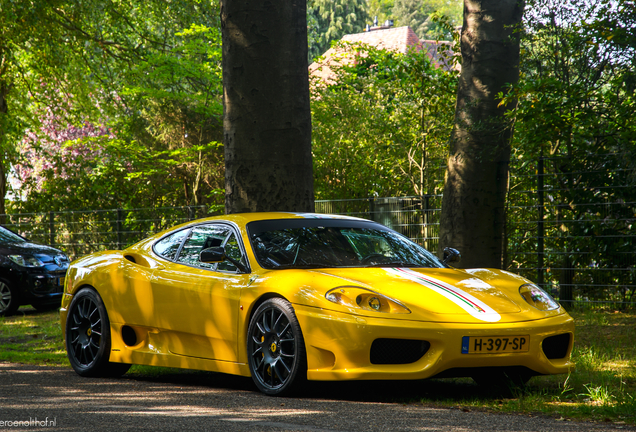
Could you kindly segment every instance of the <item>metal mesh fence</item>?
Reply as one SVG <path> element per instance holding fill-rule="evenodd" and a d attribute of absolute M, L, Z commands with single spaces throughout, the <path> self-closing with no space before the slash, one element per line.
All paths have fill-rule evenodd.
<path fill-rule="evenodd" d="M 608 303 L 623 305 L 636 302 L 636 261 L 635 257 L 636 233 L 636 189 L 634 185 L 634 169 L 628 165 L 629 158 L 619 153 L 602 154 L 581 154 L 576 157 L 552 156 L 516 164 L 512 169 L 508 214 L 508 257 L 509 269 L 539 283 L 563 303 L 569 302 Z"/>
<path fill-rule="evenodd" d="M 208 215 L 206 206 L 186 206 L 177 207 L 80 211 L 10 214 L 4 215 L 4 226 L 35 242 L 50 245 L 61 249 L 73 259 L 97 251 L 113 249 L 123 249 L 152 234 L 181 223 Z"/>
<path fill-rule="evenodd" d="M 344 200 L 322 200 L 316 201 L 315 205 L 317 213 L 328 213 L 346 215 L 365 218 L 378 222 L 406 236 L 417 243 L 422 245 L 428 250 L 433 252 L 437 250 L 439 235 L 439 217 L 441 210 L 441 195 L 425 195 L 427 196 L 409 197 L 375 198 Z"/>
<path fill-rule="evenodd" d="M 508 269 L 538 283 L 563 303 L 612 304 L 619 306 L 636 305 L 636 261 L 634 250 L 636 243 L 636 194 L 634 170 L 629 167 L 621 167 L 625 160 L 620 154 L 594 155 L 595 168 L 582 166 L 579 170 L 563 170 L 571 160 L 555 157 L 514 163 L 511 168 L 511 185 L 508 202 L 507 257 Z M 167 208 L 54 212 L 33 214 L 4 214 L 5 226 L 37 242 L 58 247 L 74 258 L 99 250 L 122 249 L 154 233 L 182 222 L 210 215 L 204 205 Z M 401 233 L 435 253 L 438 248 L 442 195 L 316 201 L 316 212 L 362 217 L 379 222 Z"/>

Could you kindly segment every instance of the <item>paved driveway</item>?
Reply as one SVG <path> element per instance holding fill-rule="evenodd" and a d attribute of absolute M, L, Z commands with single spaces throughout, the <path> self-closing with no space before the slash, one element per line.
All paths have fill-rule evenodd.
<path fill-rule="evenodd" d="M 304 398 L 275 398 L 262 395 L 256 391 L 250 379 L 202 372 L 186 371 L 152 377 L 147 375 L 131 374 L 118 379 L 95 379 L 81 378 L 70 369 L 0 363 L 0 430 L 15 431 L 25 430 L 84 431 L 90 432 L 107 431 L 251 431 L 365 432 L 386 431 L 596 431 L 636 429 L 613 424 L 572 422 L 539 416 L 494 414 L 457 408 L 450 409 L 391 402 L 391 394 L 412 394 L 427 385 L 426 392 L 436 392 L 441 383 L 312 383 Z M 462 391 L 462 385 L 456 385 L 453 391 Z M 30 426 L 20 426 L 20 422 L 31 422 Z"/>

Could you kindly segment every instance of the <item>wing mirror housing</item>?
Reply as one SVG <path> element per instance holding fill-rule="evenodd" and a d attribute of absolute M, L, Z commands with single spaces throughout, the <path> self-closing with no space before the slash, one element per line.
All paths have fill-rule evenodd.
<path fill-rule="evenodd" d="M 449 263 L 459 263 L 461 259 L 461 253 L 456 249 L 448 247 L 446 247 L 443 252 L 443 258 L 442 262 L 445 266 Z"/>
<path fill-rule="evenodd" d="M 222 247 L 212 247 L 202 250 L 200 253 L 200 261 L 206 263 L 214 263 L 223 262 L 226 258 L 225 249 Z"/>
<path fill-rule="evenodd" d="M 210 263 L 219 263 L 224 261 L 228 261 L 238 268 L 241 273 L 247 273 L 248 269 L 241 263 L 230 257 L 226 255 L 225 248 L 221 246 L 217 247 L 212 247 L 204 249 L 200 253 L 199 258 L 201 262 Z"/>

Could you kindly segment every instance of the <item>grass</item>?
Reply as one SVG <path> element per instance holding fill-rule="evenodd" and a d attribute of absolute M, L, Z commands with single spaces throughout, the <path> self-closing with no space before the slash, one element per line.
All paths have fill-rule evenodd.
<path fill-rule="evenodd" d="M 41 365 L 64 366 L 70 366 L 64 346 L 59 320 L 59 315 L 56 311 L 41 313 L 29 307 L 20 307 L 16 315 L 8 317 L 0 317 L 0 361 Z"/>
<path fill-rule="evenodd" d="M 419 402 L 447 406 L 458 406 L 486 409 L 490 411 L 551 415 L 561 419 L 593 420 L 623 424 L 636 424 L 636 330 L 636 314 L 609 310 L 570 311 L 576 322 L 575 344 L 572 357 L 576 365 L 576 371 L 568 375 L 542 376 L 533 378 L 524 389 L 513 389 L 513 397 L 501 398 L 484 395 L 483 393 L 470 393 L 468 397 L 440 398 L 422 398 Z"/>
<path fill-rule="evenodd" d="M 576 322 L 576 332 L 573 359 L 577 365 L 576 371 L 568 375 L 534 377 L 524 389 L 513 389 L 513 397 L 502 397 L 483 392 L 469 379 L 439 380 L 428 380 L 426 386 L 418 386 L 418 390 L 407 395 L 400 401 L 407 403 L 492 411 L 547 415 L 566 420 L 573 419 L 603 421 L 618 424 L 636 424 L 636 336 L 636 313 L 597 309 L 593 310 L 577 310 L 570 312 Z M 29 307 L 23 307 L 13 317 L 0 317 L 0 361 L 41 365 L 70 366 L 64 348 L 57 312 L 39 313 Z M 172 369 L 133 366 L 130 373 L 140 377 L 159 377 L 163 374 L 181 373 Z"/>

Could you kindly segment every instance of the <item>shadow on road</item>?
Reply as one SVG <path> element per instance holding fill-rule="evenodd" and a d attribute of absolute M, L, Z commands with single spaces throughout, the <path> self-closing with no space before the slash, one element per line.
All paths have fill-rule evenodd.
<path fill-rule="evenodd" d="M 418 401 L 423 399 L 432 402 L 440 400 L 449 401 L 455 400 L 459 401 L 473 398 L 500 398 L 501 395 L 493 394 L 476 385 L 470 378 L 463 379 L 434 379 L 411 381 L 350 381 L 328 382 L 307 382 L 302 389 L 293 397 L 299 397 L 317 399 L 334 399 L 359 402 L 395 402 L 400 403 Z M 121 378 L 130 380 L 159 383 L 166 383 L 183 386 L 204 386 L 217 389 L 246 391 L 259 393 L 251 378 L 242 377 L 210 372 L 159 368 L 155 371 L 146 367 L 139 371 L 134 368 Z"/>

